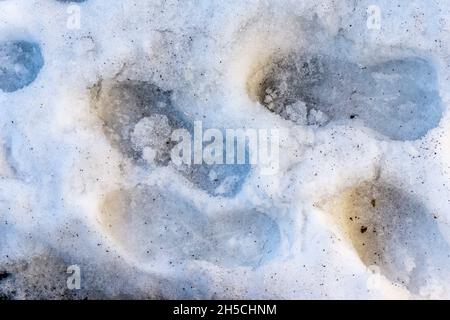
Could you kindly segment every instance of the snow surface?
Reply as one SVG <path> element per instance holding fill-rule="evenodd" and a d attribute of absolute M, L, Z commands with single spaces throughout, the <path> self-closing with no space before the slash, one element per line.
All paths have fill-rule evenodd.
<path fill-rule="evenodd" d="M 385 0 L 309 1 L 226 1 L 88 0 L 75 2 L 48 0 L 0 0 L 0 298 L 264 298 L 411 299 L 450 298 L 450 118 L 450 2 L 425 0 L 397 3 Z M 259 165 L 199 165 L 176 167 L 170 160 L 170 133 L 177 128 L 191 129 L 197 119 L 207 128 L 277 128 L 285 133 L 281 142 L 278 174 L 261 175 Z M 66 268 L 72 264 L 81 267 L 81 290 L 68 290 Z M 381 10 L 380 28 L 371 28 L 368 21 L 373 4 Z"/>

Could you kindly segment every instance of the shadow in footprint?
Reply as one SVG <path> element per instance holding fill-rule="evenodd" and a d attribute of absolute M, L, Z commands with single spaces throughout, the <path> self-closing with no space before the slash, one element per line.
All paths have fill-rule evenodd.
<path fill-rule="evenodd" d="M 220 195 L 230 197 L 234 196 L 240 191 L 251 168 L 249 164 L 201 164 L 177 165 L 171 162 L 171 150 L 177 143 L 170 138 L 175 129 L 186 129 L 193 138 L 193 121 L 175 108 L 172 104 L 170 91 L 165 91 L 150 82 L 129 80 L 120 82 L 101 81 L 91 89 L 92 104 L 96 110 L 98 115 L 104 122 L 104 131 L 111 143 L 119 149 L 124 155 L 135 160 L 137 164 L 144 165 L 150 163 L 159 166 L 173 165 L 178 171 L 196 186 L 212 195 Z M 223 150 L 224 156 L 227 150 Z"/>
<path fill-rule="evenodd" d="M 0 89 L 5 92 L 14 92 L 27 86 L 35 80 L 44 64 L 44 60 L 39 45 L 33 42 L 21 41 L 10 41 L 6 42 L 0 43 Z"/>
<path fill-rule="evenodd" d="M 170 150 L 171 146 L 170 137 L 173 128 L 184 128 L 184 122 L 178 112 L 171 107 L 171 92 L 163 90 L 151 83 L 140 81 L 131 81 L 115 82 L 101 81 L 91 89 L 92 101 L 100 118 L 104 123 L 104 131 L 111 142 L 125 155 L 136 160 L 142 160 L 144 147 L 155 149 L 156 154 L 153 160 L 159 165 L 167 165 L 170 159 Z"/>
<path fill-rule="evenodd" d="M 263 76 L 256 89 L 255 95 L 259 102 L 284 118 L 305 125 L 324 125 L 331 121 L 351 121 L 359 119 L 368 127 L 394 140 L 414 140 L 423 136 L 431 129 L 438 125 L 442 115 L 443 108 L 438 90 L 437 76 L 433 65 L 426 60 L 416 57 L 393 60 L 371 66 L 360 66 L 350 61 L 325 55 L 315 55 L 309 57 L 293 54 L 276 59 L 263 68 Z"/>

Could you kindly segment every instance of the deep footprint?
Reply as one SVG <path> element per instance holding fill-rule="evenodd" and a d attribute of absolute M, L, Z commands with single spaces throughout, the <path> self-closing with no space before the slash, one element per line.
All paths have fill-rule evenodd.
<path fill-rule="evenodd" d="M 324 125 L 331 121 L 350 121 L 358 119 L 363 121 L 364 125 L 394 140 L 414 140 L 423 136 L 431 129 L 438 125 L 442 115 L 443 108 L 438 90 L 437 76 L 433 65 L 424 59 L 414 57 L 389 61 L 371 66 L 361 66 L 346 60 L 325 55 L 317 55 L 309 57 L 292 54 L 272 61 L 262 70 L 264 74 L 254 94 L 260 103 L 284 118 L 305 125 Z"/>
<path fill-rule="evenodd" d="M 193 136 L 193 128 L 192 121 L 179 111 L 174 108 L 171 99 L 171 92 L 163 90 L 149 82 L 127 80 L 129 81 L 115 82 L 101 81 L 91 89 L 92 104 L 98 115 L 104 123 L 104 132 L 113 145 L 119 149 L 123 154 L 142 165 L 150 162 L 160 166 L 172 165 L 184 176 L 196 186 L 212 195 L 219 195 L 229 197 L 236 195 L 241 189 L 244 182 L 251 169 L 250 165 L 246 164 L 224 165 L 220 164 L 206 165 L 208 164 L 176 165 L 171 162 L 171 151 L 177 142 L 171 140 L 172 131 L 181 128 L 185 129 Z"/>
<path fill-rule="evenodd" d="M 449 263 L 450 248 L 440 232 L 434 217 L 417 198 L 393 186 L 379 182 L 366 182 L 357 187 L 348 189 L 325 205 L 326 210 L 330 212 L 345 232 L 363 262 L 368 266 L 374 265 L 380 267 L 382 274 L 392 281 L 404 284 L 411 292 L 418 293 L 421 286 L 425 285 L 427 275 L 437 275 L 441 267 Z"/>
<path fill-rule="evenodd" d="M 172 92 L 162 90 L 151 83 L 139 81 L 131 81 L 115 82 L 101 81 L 91 89 L 92 103 L 104 125 L 104 132 L 112 143 L 125 155 L 136 160 L 142 160 L 144 148 L 148 147 L 156 151 L 154 161 L 160 165 L 166 165 L 170 159 L 170 134 L 174 128 L 181 128 L 185 125 L 171 105 L 170 97 Z"/>
<path fill-rule="evenodd" d="M 39 45 L 33 42 L 21 41 L 9 41 L 0 44 L 0 89 L 5 92 L 14 92 L 27 86 L 35 80 L 44 64 L 44 60 Z"/>
<path fill-rule="evenodd" d="M 105 199 L 101 214 L 101 221 L 107 231 L 123 250 L 130 254 L 135 260 L 152 265 L 163 264 L 167 267 L 173 267 L 188 260 L 204 260 L 225 267 L 247 266 L 256 267 L 268 261 L 279 247 L 280 235 L 277 224 L 265 214 L 255 210 L 241 211 L 232 211 L 224 210 L 208 216 L 198 211 L 191 205 L 164 192 L 145 186 L 138 186 L 129 190 L 122 190 L 110 193 Z"/>

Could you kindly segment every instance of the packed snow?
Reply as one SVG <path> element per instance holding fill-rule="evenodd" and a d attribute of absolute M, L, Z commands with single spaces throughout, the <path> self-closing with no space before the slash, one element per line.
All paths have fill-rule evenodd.
<path fill-rule="evenodd" d="M 110 1 L 102 0 L 1 0 L 0 5 L 0 299 L 99 299 L 103 298 L 162 299 L 186 298 L 199 299 L 450 299 L 450 2 L 435 0 L 416 0 L 398 3 L 385 0 L 308 1 L 286 0 L 217 1 L 135 0 Z M 277 162 L 250 162 L 251 153 L 239 164 L 226 143 L 209 156 L 237 162 L 207 163 L 177 150 L 179 133 L 195 137 L 207 131 L 225 137 L 228 129 L 279 131 Z M 193 163 L 176 164 L 175 155 Z M 250 153 L 250 142 L 243 150 Z"/>

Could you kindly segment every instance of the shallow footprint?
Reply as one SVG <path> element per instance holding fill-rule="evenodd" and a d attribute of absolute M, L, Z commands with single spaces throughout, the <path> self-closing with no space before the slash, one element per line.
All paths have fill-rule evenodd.
<path fill-rule="evenodd" d="M 231 211 L 225 210 L 208 216 L 200 212 L 190 204 L 169 194 L 147 186 L 138 186 L 129 190 L 118 190 L 107 195 L 103 204 L 101 212 L 101 221 L 105 229 L 124 251 L 140 262 L 146 263 L 153 266 L 162 264 L 168 267 L 173 267 L 188 260 L 205 260 L 225 267 L 246 266 L 256 267 L 265 262 L 276 252 L 280 239 L 279 229 L 276 223 L 265 214 L 254 210 Z"/>
<path fill-rule="evenodd" d="M 437 76 L 433 65 L 425 59 L 415 57 L 393 60 L 371 66 L 361 66 L 344 59 L 323 55 L 306 56 L 291 54 L 284 57 L 275 59 L 262 69 L 263 75 L 253 94 L 260 103 L 284 118 L 305 125 L 324 125 L 330 121 L 351 121 L 359 119 L 367 126 L 394 140 L 414 140 L 423 136 L 431 129 L 438 125 L 442 115 L 443 108 L 438 90 Z"/>
<path fill-rule="evenodd" d="M 396 187 L 377 181 L 371 181 L 346 190 L 341 194 L 325 202 L 324 208 L 331 213 L 342 228 L 363 262 L 368 266 L 379 266 L 383 274 L 392 281 L 406 285 L 410 291 L 418 293 L 421 286 L 426 285 L 427 275 L 437 275 L 441 269 L 449 263 L 450 248 L 440 232 L 437 224 L 433 216 L 420 201 L 413 196 Z"/>

